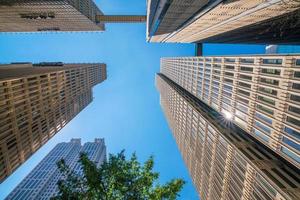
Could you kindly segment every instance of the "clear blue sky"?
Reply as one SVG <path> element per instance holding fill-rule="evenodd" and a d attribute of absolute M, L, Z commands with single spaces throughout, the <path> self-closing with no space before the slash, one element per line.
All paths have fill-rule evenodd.
<path fill-rule="evenodd" d="M 155 170 L 160 172 L 160 181 L 164 182 L 172 178 L 181 177 L 187 181 L 179 199 L 190 200 L 197 199 L 197 195 L 168 126 L 159 104 L 159 95 L 154 84 L 155 73 L 159 71 L 160 57 L 173 56 L 192 56 L 194 52 L 194 44 L 151 44 L 145 42 L 145 24 L 114 24 L 106 26 L 106 33 L 64 33 L 32 34 L 0 34 L 0 63 L 23 61 L 37 62 L 44 61 L 80 62 L 105 62 L 108 67 L 108 79 L 94 88 L 94 101 L 49 141 L 0 186 L 0 199 L 4 198 L 37 164 L 57 143 L 67 141 L 73 138 L 82 138 L 83 142 L 90 141 L 97 137 L 105 138 L 108 152 L 116 153 L 123 149 L 129 154 L 135 151 L 142 162 L 151 155 L 155 155 Z M 99 6 L 106 14 L 144 14 L 146 9 L 145 0 L 96 0 Z M 250 53 L 264 53 L 264 46 L 210 45 L 205 45 L 205 54 L 210 55 Z"/>

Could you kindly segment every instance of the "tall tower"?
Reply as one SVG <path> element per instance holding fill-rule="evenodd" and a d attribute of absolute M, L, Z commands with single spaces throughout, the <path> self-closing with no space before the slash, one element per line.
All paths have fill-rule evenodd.
<path fill-rule="evenodd" d="M 80 169 L 80 165 L 78 162 L 81 151 L 82 152 L 86 153 L 91 161 L 93 161 L 99 167 L 106 159 L 106 147 L 103 139 L 97 139 L 93 142 L 87 142 L 82 147 L 80 139 L 72 139 L 70 142 L 66 143 L 65 142 L 57 144 L 48 154 L 22 181 L 8 196 L 6 199 L 49 199 L 54 196 L 58 194 L 58 189 L 56 184 L 59 180 L 63 178 L 57 167 L 56 163 L 62 159 L 64 159 L 66 163 L 71 169 L 80 174 L 82 172 Z"/>
<path fill-rule="evenodd" d="M 254 56 L 187 57 L 175 58 L 162 58 L 161 63 L 161 73 L 156 76 L 156 83 L 160 93 L 161 104 L 176 141 L 201 199 L 300 199 L 300 123 L 299 119 L 300 99 L 299 93 L 300 89 L 300 55 L 256 55 Z"/>
<path fill-rule="evenodd" d="M 104 31 L 104 24 L 96 21 L 96 15 L 103 15 L 103 14 L 92 0 L 0 0 L 0 32 L 25 32 L 48 31 Z"/>
<path fill-rule="evenodd" d="M 92 87 L 106 79 L 106 65 L 97 63 L 93 64 L 74 64 L 52 63 L 40 63 L 36 64 L 26 63 L 20 64 L 20 63 L 5 65 L 0 67 L 0 131 L 1 135 L 0 142 L 0 180 L 1 182 L 8 176 L 71 120 L 92 101 Z"/>
<path fill-rule="evenodd" d="M 184 1 L 178 0 L 168 1 L 148 0 L 147 4 L 147 40 L 151 42 L 170 42 L 189 43 L 193 42 L 198 43 L 210 42 L 217 43 L 247 43 L 280 44 L 300 44 L 300 34 L 296 31 L 290 31 L 300 29 L 299 21 L 300 9 L 300 3 L 295 0 L 283 1 L 285 0 L 272 0 L 268 1 L 254 0 L 216 0 L 212 1 L 206 0 L 194 0 Z"/>

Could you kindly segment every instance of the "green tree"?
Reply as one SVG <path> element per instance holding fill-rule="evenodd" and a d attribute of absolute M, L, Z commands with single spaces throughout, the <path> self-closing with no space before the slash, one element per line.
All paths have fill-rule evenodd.
<path fill-rule="evenodd" d="M 63 175 L 63 179 L 58 182 L 59 194 L 51 199 L 54 200 L 131 200 L 161 200 L 165 199 L 172 200 L 177 198 L 185 182 L 181 179 L 174 179 L 163 185 L 158 184 L 159 173 L 153 172 L 154 161 L 152 156 L 142 165 L 139 163 L 135 154 L 134 153 L 128 161 L 126 158 L 123 151 L 122 151 L 116 155 L 110 155 L 108 161 L 103 163 L 98 169 L 92 161 L 90 161 L 86 154 L 81 154 L 79 162 L 80 162 L 83 173 L 81 176 L 75 173 L 66 164 L 64 160 L 62 160 L 57 163 L 58 167 Z"/>

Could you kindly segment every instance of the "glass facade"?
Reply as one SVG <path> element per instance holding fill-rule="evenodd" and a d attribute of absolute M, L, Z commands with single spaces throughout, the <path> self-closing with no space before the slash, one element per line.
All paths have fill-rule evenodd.
<path fill-rule="evenodd" d="M 58 191 L 57 182 L 63 178 L 63 177 L 58 168 L 56 163 L 62 159 L 64 159 L 67 165 L 76 173 L 80 175 L 82 173 L 80 164 L 78 162 L 79 156 L 82 152 L 86 153 L 90 160 L 94 162 L 96 166 L 100 166 L 106 159 L 106 147 L 103 139 L 97 139 L 93 142 L 88 142 L 82 145 L 80 139 L 73 139 L 67 143 L 65 142 L 57 144 L 48 154 L 22 181 L 8 196 L 5 200 L 15 200 L 34 199 L 47 200 L 56 195 L 57 195 Z"/>

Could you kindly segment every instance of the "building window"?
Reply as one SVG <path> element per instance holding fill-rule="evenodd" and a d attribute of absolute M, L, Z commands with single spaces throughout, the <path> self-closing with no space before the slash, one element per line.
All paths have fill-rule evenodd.
<path fill-rule="evenodd" d="M 300 59 L 297 59 L 296 61 L 296 65 L 300 65 Z"/>
<path fill-rule="evenodd" d="M 279 81 L 277 80 L 270 79 L 266 78 L 260 78 L 260 82 L 264 83 L 278 86 L 279 85 Z"/>
<path fill-rule="evenodd" d="M 282 59 L 263 59 L 263 64 L 270 64 L 281 65 L 282 63 Z"/>
<path fill-rule="evenodd" d="M 232 84 L 233 82 L 233 80 L 226 78 L 224 78 L 224 82 Z"/>
<path fill-rule="evenodd" d="M 242 94 L 246 96 L 250 96 L 250 92 L 245 91 L 240 89 L 239 89 L 236 91 L 240 94 Z"/>
<path fill-rule="evenodd" d="M 239 103 L 237 103 L 236 106 L 236 108 L 242 111 L 247 113 L 248 112 L 248 108 Z"/>
<path fill-rule="evenodd" d="M 284 130 L 285 133 L 287 133 L 292 136 L 300 140 L 300 133 L 296 131 L 291 128 L 287 127 L 285 127 Z"/>
<path fill-rule="evenodd" d="M 298 83 L 293 83 L 292 88 L 298 90 L 300 90 L 300 84 Z"/>
<path fill-rule="evenodd" d="M 214 58 L 214 62 L 218 62 L 218 63 L 222 62 L 222 59 L 220 58 Z"/>
<path fill-rule="evenodd" d="M 300 96 L 299 96 L 292 94 L 290 96 L 290 100 L 298 102 L 300 102 Z"/>
<path fill-rule="evenodd" d="M 255 116 L 259 119 L 271 125 L 272 125 L 272 120 L 269 118 L 261 114 L 256 112 Z"/>
<path fill-rule="evenodd" d="M 246 104 L 249 104 L 249 101 L 246 99 L 242 98 L 238 96 L 236 98 L 237 100 Z"/>
<path fill-rule="evenodd" d="M 299 151 L 300 151 L 300 145 L 297 143 L 285 137 L 284 136 L 282 141 L 289 146 Z"/>
<path fill-rule="evenodd" d="M 271 105 L 275 105 L 275 101 L 272 99 L 261 96 L 258 96 L 258 100 L 262 101 Z"/>
<path fill-rule="evenodd" d="M 295 71 L 294 74 L 295 79 L 296 78 L 300 78 L 300 71 Z"/>
<path fill-rule="evenodd" d="M 228 76 L 233 77 L 234 75 L 234 74 L 229 72 L 225 72 L 225 75 Z"/>
<path fill-rule="evenodd" d="M 255 122 L 255 126 L 256 126 L 262 130 L 269 134 L 271 133 L 271 129 L 268 127 L 257 121 Z"/>
<path fill-rule="evenodd" d="M 231 65 L 225 65 L 225 69 L 232 70 L 234 70 L 235 67 Z"/>
<path fill-rule="evenodd" d="M 238 85 L 243 86 L 241 87 L 251 88 L 251 85 L 243 82 L 239 82 Z"/>
<path fill-rule="evenodd" d="M 294 160 L 298 163 L 300 163 L 300 157 L 296 155 L 296 154 L 292 152 L 288 149 L 285 147 L 281 147 L 281 151 L 288 156 Z"/>
<path fill-rule="evenodd" d="M 295 119 L 291 117 L 287 116 L 287 122 L 291 122 L 290 123 L 299 127 L 300 127 L 300 121 L 297 119 Z"/>
<path fill-rule="evenodd" d="M 254 128 L 254 134 L 258 136 L 260 138 L 266 142 L 269 142 L 269 137 L 262 133 L 258 130 Z"/>
<path fill-rule="evenodd" d="M 280 72 L 282 72 L 278 69 L 273 69 L 263 68 L 261 71 L 261 73 L 268 74 L 276 75 L 280 75 Z"/>
<path fill-rule="evenodd" d="M 289 109 L 288 110 L 299 115 L 300 115 L 300 108 L 294 107 L 293 106 L 289 106 Z"/>
<path fill-rule="evenodd" d="M 273 110 L 266 107 L 258 104 L 257 107 L 258 109 L 269 114 L 273 115 L 274 113 L 274 111 Z"/>
<path fill-rule="evenodd" d="M 21 18 L 28 19 L 54 19 L 55 17 L 55 13 L 53 12 L 41 12 L 39 13 L 21 13 L 20 16 Z"/>
<path fill-rule="evenodd" d="M 242 63 L 254 63 L 254 59 L 248 58 L 243 58 L 239 61 Z"/>
<path fill-rule="evenodd" d="M 276 90 L 267 88 L 259 87 L 259 91 L 265 93 L 272 95 L 277 96 L 277 91 Z"/>
<path fill-rule="evenodd" d="M 38 31 L 58 31 L 61 29 L 58 27 L 49 27 L 45 28 L 39 28 Z"/>
<path fill-rule="evenodd" d="M 235 58 L 225 58 L 225 62 L 235 62 Z"/>
<path fill-rule="evenodd" d="M 243 66 L 239 69 L 241 69 L 241 71 L 253 72 L 253 68 L 251 67 L 247 67 Z"/>
<path fill-rule="evenodd" d="M 242 74 L 240 76 L 241 79 L 252 80 L 252 77 L 251 76 L 247 76 Z"/>
<path fill-rule="evenodd" d="M 236 110 L 235 114 L 237 114 L 235 115 L 239 117 L 239 118 L 244 120 L 247 121 L 247 117 L 245 113 L 244 115 L 244 113 L 237 110 Z"/>

